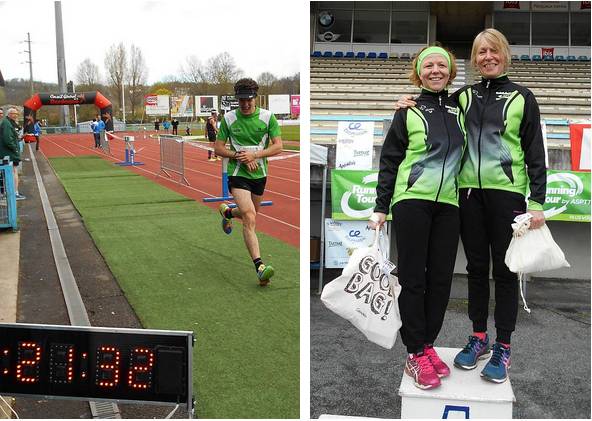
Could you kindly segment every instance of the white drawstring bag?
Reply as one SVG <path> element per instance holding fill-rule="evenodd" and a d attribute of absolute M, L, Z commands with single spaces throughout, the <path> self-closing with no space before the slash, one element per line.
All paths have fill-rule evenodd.
<path fill-rule="evenodd" d="M 518 273 L 520 282 L 520 290 L 525 310 L 530 314 L 523 292 L 523 280 L 524 274 L 552 270 L 571 266 L 566 260 L 563 252 L 553 239 L 547 225 L 531 230 L 529 228 L 532 215 L 525 213 L 516 217 L 512 225 L 513 231 L 513 236 L 505 255 L 505 263 L 511 272 Z"/>
<path fill-rule="evenodd" d="M 347 265 L 340 276 L 325 286 L 320 297 L 326 307 L 340 316 L 348 320 L 357 328 L 371 341 L 387 349 L 392 348 L 396 340 L 397 333 L 402 324 L 397 300 L 401 290 L 397 277 L 389 273 L 396 267 L 385 258 L 388 239 L 385 231 L 383 235 L 386 245 L 379 246 L 380 231 L 376 229 L 375 240 L 372 246 L 359 248 L 352 253 Z"/>

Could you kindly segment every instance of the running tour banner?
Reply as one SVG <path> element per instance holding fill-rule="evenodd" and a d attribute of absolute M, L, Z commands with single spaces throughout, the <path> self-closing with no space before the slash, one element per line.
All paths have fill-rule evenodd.
<path fill-rule="evenodd" d="M 300 115 L 300 95 L 291 95 L 290 98 L 291 103 L 290 106 L 290 114 L 294 117 L 299 117 Z"/>
<path fill-rule="evenodd" d="M 374 170 L 365 171 L 361 170 L 337 170 L 335 169 L 331 171 L 331 186 L 332 218 L 338 220 L 362 220 L 367 221 L 372 214 L 375 206 L 376 194 L 376 189 L 378 178 L 378 171 Z M 390 212 L 387 219 L 391 219 Z"/>
<path fill-rule="evenodd" d="M 361 247 L 368 247 L 372 245 L 374 240 L 375 231 L 367 228 L 367 221 L 342 221 L 326 218 L 325 221 L 325 268 L 344 268 L 347 264 L 354 250 Z"/>
<path fill-rule="evenodd" d="M 145 95 L 144 100 L 145 105 L 146 115 L 158 116 L 167 115 L 169 114 L 169 95 L 160 95 L 148 94 L 150 95 Z"/>
<path fill-rule="evenodd" d="M 348 122 L 340 121 L 338 124 L 336 147 L 336 157 L 335 168 L 341 169 L 360 170 L 372 170 L 374 127 L 374 122 Z"/>
<path fill-rule="evenodd" d="M 543 208 L 546 220 L 551 220 L 577 222 L 591 222 L 591 189 L 590 191 L 591 176 L 590 172 L 580 172 L 556 170 L 547 170 L 547 177 L 546 200 Z"/>
<path fill-rule="evenodd" d="M 171 117 L 193 117 L 193 96 L 171 96 Z"/>

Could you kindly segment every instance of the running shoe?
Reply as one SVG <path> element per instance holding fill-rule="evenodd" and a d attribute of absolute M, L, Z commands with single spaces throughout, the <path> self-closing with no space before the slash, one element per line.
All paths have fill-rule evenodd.
<path fill-rule="evenodd" d="M 266 286 L 270 283 L 270 279 L 274 274 L 274 270 L 272 266 L 271 265 L 267 265 L 261 264 L 258 269 L 257 271 L 257 275 L 259 279 L 259 285 L 262 286 Z"/>
<path fill-rule="evenodd" d="M 442 361 L 431 344 L 430 345 L 426 344 L 424 347 L 424 353 L 429 359 L 437 374 L 440 378 L 450 376 L 450 370 L 446 363 Z"/>
<path fill-rule="evenodd" d="M 25 200 L 26 198 L 27 197 L 19 193 L 17 193 L 16 192 L 15 197 L 17 201 L 21 200 Z"/>
<path fill-rule="evenodd" d="M 222 218 L 222 223 L 221 221 L 223 231 L 227 234 L 231 234 L 232 230 L 232 219 L 225 217 L 226 211 L 229 207 L 227 204 L 223 203 L 219 206 L 219 213 L 221 214 Z"/>
<path fill-rule="evenodd" d="M 216 161 L 216 158 L 208 158 L 208 161 Z"/>
<path fill-rule="evenodd" d="M 421 389 L 431 389 L 440 386 L 441 381 L 428 356 L 424 354 L 421 355 L 417 354 L 410 354 L 406 360 L 405 369 L 406 374 L 413 378 L 415 386 Z"/>
<path fill-rule="evenodd" d="M 477 336 L 469 336 L 469 341 L 465 347 L 457 354 L 454 360 L 454 366 L 461 369 L 470 370 L 476 368 L 478 360 L 487 358 L 490 354 L 489 339 L 487 334 L 485 341 L 481 341 Z"/>
<path fill-rule="evenodd" d="M 502 383 L 506 381 L 508 376 L 508 370 L 511 366 L 511 352 L 510 348 L 505 346 L 498 342 L 495 342 L 493 346 L 493 352 L 490 359 L 482 371 L 481 376 L 486 380 L 497 383 Z"/>

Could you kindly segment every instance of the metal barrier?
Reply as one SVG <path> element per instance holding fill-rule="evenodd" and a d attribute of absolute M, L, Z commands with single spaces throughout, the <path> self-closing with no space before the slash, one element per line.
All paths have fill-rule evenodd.
<path fill-rule="evenodd" d="M 181 182 L 187 185 L 190 185 L 184 174 L 184 142 L 182 136 L 172 135 L 159 135 L 158 138 L 160 146 L 160 169 L 170 178 L 172 177 L 167 171 L 173 172 L 181 176 Z"/>
<path fill-rule="evenodd" d="M 0 227 L 6 228 L 8 227 L 12 227 L 13 231 L 18 231 L 17 218 L 16 195 L 13 174 L 13 163 L 7 159 L 3 159 L 0 166 Z"/>
<path fill-rule="evenodd" d="M 106 135 L 106 133 L 105 131 L 101 131 L 100 134 L 100 146 L 104 153 L 111 155 L 109 143 L 109 141 Z"/>

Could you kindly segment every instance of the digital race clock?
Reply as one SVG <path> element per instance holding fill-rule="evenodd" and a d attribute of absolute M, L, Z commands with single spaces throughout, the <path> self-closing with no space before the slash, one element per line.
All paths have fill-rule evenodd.
<path fill-rule="evenodd" d="M 188 414 L 192 414 L 193 405 L 192 386 L 192 352 L 194 339 L 192 332 L 136 329 L 85 327 L 29 324 L 0 324 L 0 394 L 11 395 L 32 395 L 50 398 L 71 398 L 83 400 L 98 400 L 187 405 Z"/>

